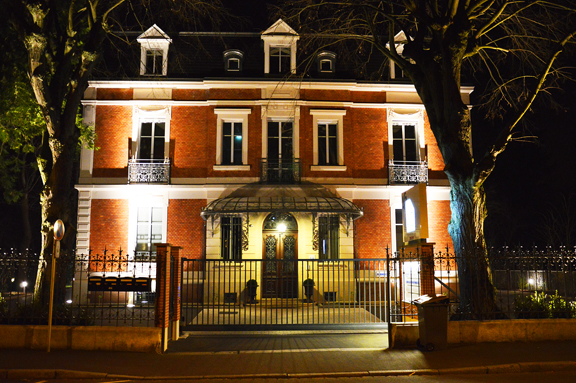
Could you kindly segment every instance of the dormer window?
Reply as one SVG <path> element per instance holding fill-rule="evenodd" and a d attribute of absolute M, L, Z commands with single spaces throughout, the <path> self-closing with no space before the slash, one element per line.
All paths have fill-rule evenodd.
<path fill-rule="evenodd" d="M 224 63 L 226 72 L 241 72 L 243 65 L 243 57 L 244 55 L 242 51 L 236 50 L 228 50 L 224 52 Z"/>
<path fill-rule="evenodd" d="M 336 53 L 328 51 L 323 51 L 318 54 L 317 60 L 318 64 L 318 69 L 317 67 L 319 73 L 335 73 Z"/>
<path fill-rule="evenodd" d="M 297 33 L 287 24 L 280 19 L 261 34 L 264 45 L 265 63 L 264 68 L 265 74 L 281 74 L 296 73 L 296 44 L 299 37 Z"/>
<path fill-rule="evenodd" d="M 137 38 L 138 43 L 141 45 L 141 54 L 140 75 L 149 76 L 167 76 L 168 52 L 169 46 L 172 41 L 157 25 L 154 25 Z"/>
<path fill-rule="evenodd" d="M 394 62 L 390 60 L 389 63 L 389 68 L 390 74 L 389 72 L 390 79 L 404 79 L 405 77 L 403 72 L 401 68 Z M 401 56 L 403 55 L 404 44 L 405 44 L 407 40 L 404 32 L 399 32 L 394 38 L 396 52 Z M 389 49 L 391 48 L 389 43 L 385 45 Z"/>
<path fill-rule="evenodd" d="M 288 47 L 270 47 L 270 73 L 289 73 L 291 69 L 291 49 Z"/>

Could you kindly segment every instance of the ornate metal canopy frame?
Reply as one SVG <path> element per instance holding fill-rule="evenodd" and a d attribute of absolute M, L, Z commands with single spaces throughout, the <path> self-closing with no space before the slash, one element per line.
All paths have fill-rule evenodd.
<path fill-rule="evenodd" d="M 201 217 L 206 220 L 210 219 L 212 226 L 217 217 L 223 215 L 241 215 L 247 218 L 243 220 L 243 246 L 246 250 L 248 246 L 249 214 L 254 213 L 311 213 L 313 226 L 313 247 L 317 247 L 317 243 L 318 231 L 316 219 L 317 215 L 339 215 L 346 223 L 346 233 L 348 234 L 349 227 L 351 222 L 363 216 L 363 210 L 350 201 L 343 198 L 331 197 L 291 197 L 282 196 L 278 197 L 228 197 L 214 200 L 201 210 Z"/>

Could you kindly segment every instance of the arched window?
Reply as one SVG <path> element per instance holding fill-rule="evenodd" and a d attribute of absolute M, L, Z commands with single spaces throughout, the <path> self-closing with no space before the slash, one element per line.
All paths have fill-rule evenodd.
<path fill-rule="evenodd" d="M 244 53 L 239 50 L 232 49 L 224 52 L 224 63 L 226 72 L 241 72 L 243 67 L 243 63 Z"/>
<path fill-rule="evenodd" d="M 319 73 L 335 73 L 336 65 L 336 53 L 329 51 L 323 51 L 318 54 L 317 59 L 317 69 Z"/>

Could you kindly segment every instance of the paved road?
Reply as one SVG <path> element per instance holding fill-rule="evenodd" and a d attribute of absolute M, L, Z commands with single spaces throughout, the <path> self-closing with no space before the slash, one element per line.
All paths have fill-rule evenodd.
<path fill-rule="evenodd" d="M 473 374 L 441 375 L 374 377 L 349 377 L 327 378 L 323 377 L 315 378 L 308 377 L 304 378 L 260 379 L 212 379 L 190 380 L 185 379 L 169 380 L 141 380 L 119 379 L 103 379 L 99 380 L 87 379 L 77 381 L 83 383 L 136 383 L 140 382 L 155 383 L 186 383 L 190 382 L 199 383 L 225 383 L 236 382 L 279 383 L 285 382 L 302 383 L 306 382 L 329 383 L 434 383 L 530 383 L 534 382 L 543 383 L 576 382 L 576 371 L 572 371 L 564 372 L 560 371 L 558 372 L 532 373 L 520 373 L 512 374 L 508 373 L 496 374 Z M 11 380 L 3 381 L 3 383 L 66 383 L 76 382 L 76 380 L 64 380 L 51 379 L 47 380 Z"/>

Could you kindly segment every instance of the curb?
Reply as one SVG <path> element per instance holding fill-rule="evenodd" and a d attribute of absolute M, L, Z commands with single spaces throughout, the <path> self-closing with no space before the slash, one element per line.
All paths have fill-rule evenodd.
<path fill-rule="evenodd" d="M 335 378 L 352 377 L 385 376 L 439 375 L 472 374 L 488 374 L 511 373 L 567 371 L 576 371 L 576 361 L 570 361 L 562 362 L 554 361 L 552 362 L 528 362 L 485 366 L 463 367 L 435 369 L 399 370 L 353 371 L 352 372 L 288 373 L 219 375 L 191 376 L 135 376 L 84 371 L 52 369 L 18 369 L 0 370 L 0 379 L 115 379 L 138 380 L 188 380 L 211 379 L 273 379 L 292 378 L 296 379 L 303 378 Z"/>

